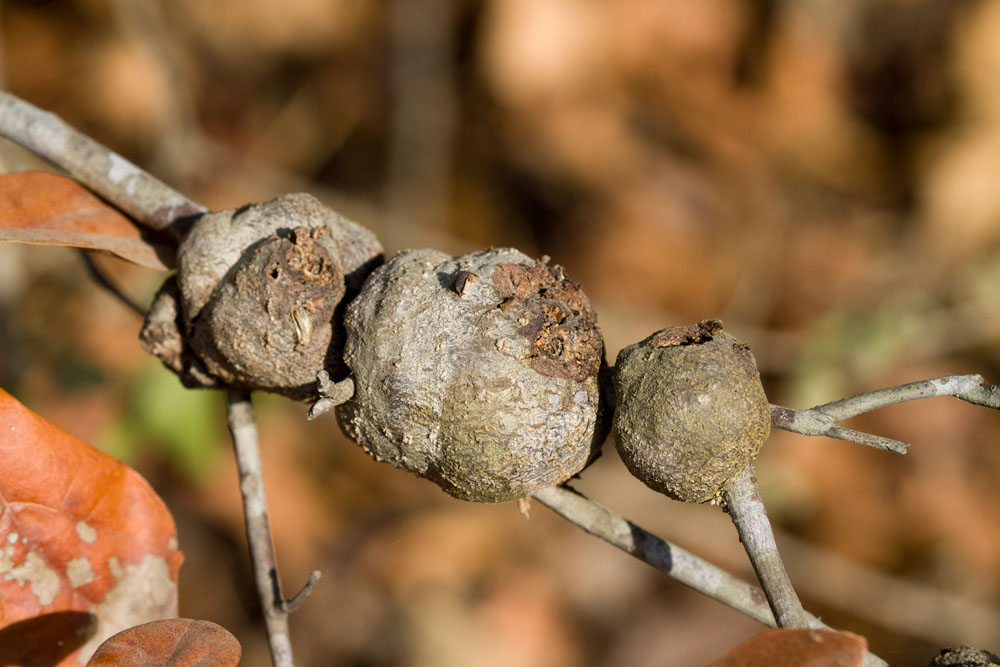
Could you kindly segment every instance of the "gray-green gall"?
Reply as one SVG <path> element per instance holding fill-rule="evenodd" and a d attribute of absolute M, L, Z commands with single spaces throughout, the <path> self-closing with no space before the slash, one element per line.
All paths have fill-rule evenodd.
<path fill-rule="evenodd" d="M 612 428 L 621 457 L 633 475 L 653 489 L 685 502 L 700 503 L 717 498 L 730 479 L 755 458 L 770 430 L 770 413 L 754 358 L 746 345 L 722 330 L 717 321 L 707 321 L 695 326 L 668 328 L 620 351 L 614 371 L 616 407 Z"/>
<path fill-rule="evenodd" d="M 603 363 L 603 343 L 589 299 L 558 267 L 548 266 L 511 249 L 494 249 L 454 258 L 434 250 L 405 250 L 374 271 L 347 310 L 345 360 L 355 377 L 355 397 L 336 409 L 343 430 L 374 457 L 433 481 L 454 497 L 481 502 L 503 502 L 525 497 L 537 488 L 558 484 L 580 471 L 593 458 L 603 439 L 601 397 L 598 377 Z"/>

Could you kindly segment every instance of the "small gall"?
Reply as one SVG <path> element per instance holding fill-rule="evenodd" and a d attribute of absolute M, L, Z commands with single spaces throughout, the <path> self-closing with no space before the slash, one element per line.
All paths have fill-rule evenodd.
<path fill-rule="evenodd" d="M 613 427 L 620 456 L 631 472 L 648 486 L 675 499 L 696 503 L 708 502 L 718 497 L 729 481 L 754 460 L 770 430 L 770 409 L 753 356 L 745 345 L 721 329 L 714 319 L 698 325 L 666 329 L 622 350 L 617 359 L 614 379 L 617 404 Z"/>

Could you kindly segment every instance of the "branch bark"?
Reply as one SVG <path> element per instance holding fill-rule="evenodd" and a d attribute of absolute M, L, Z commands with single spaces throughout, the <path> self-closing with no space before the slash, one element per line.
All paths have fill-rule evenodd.
<path fill-rule="evenodd" d="M 630 555 L 645 562 L 681 583 L 770 627 L 778 627 L 763 591 L 672 543 L 663 540 L 566 485 L 541 489 L 531 496 L 563 518 Z M 864 664 L 868 667 L 885 667 L 887 663 L 870 652 Z M 822 621 L 805 612 L 809 627 L 828 628 Z"/>
<path fill-rule="evenodd" d="M 754 477 L 752 463 L 748 463 L 728 484 L 723 492 L 727 510 L 735 526 L 779 626 L 785 628 L 805 628 L 810 626 L 810 622 L 794 589 L 779 554 L 772 529 Z"/>
<path fill-rule="evenodd" d="M 809 436 L 825 436 L 854 442 L 898 453 L 905 453 L 909 443 L 899 441 L 838 426 L 838 422 L 881 408 L 908 401 L 937 397 L 950 396 L 973 404 L 1000 410 L 1000 387 L 987 384 L 981 375 L 965 375 L 940 377 L 882 389 L 835 401 L 805 410 L 800 410 L 771 404 L 771 421 L 772 427 Z"/>
<path fill-rule="evenodd" d="M 301 592 L 288 601 L 283 597 L 270 527 L 260 459 L 258 439 L 249 393 L 227 392 L 228 422 L 238 469 L 247 537 L 254 577 L 262 607 L 273 665 L 277 667 L 293 667 L 294 663 L 289 633 L 288 615 L 302 603 L 321 576 L 319 571 L 313 571 Z"/>
<path fill-rule="evenodd" d="M 205 212 L 205 208 L 194 202 L 111 150 L 71 127 L 54 114 L 44 111 L 13 95 L 0 90 L 0 135 L 5 137 L 34 152 L 66 171 L 76 179 L 143 225 L 154 230 L 168 230 L 179 236 L 178 221 Z"/>

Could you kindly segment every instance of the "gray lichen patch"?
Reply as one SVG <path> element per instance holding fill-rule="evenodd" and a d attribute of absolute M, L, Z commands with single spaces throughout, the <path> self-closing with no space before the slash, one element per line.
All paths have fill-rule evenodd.
<path fill-rule="evenodd" d="M 340 318 L 345 300 L 354 296 L 367 275 L 382 261 L 382 248 L 371 232 L 339 215 L 308 194 L 294 194 L 235 210 L 210 213 L 199 218 L 179 247 L 177 277 L 167 281 L 155 299 L 140 336 L 144 349 L 159 358 L 189 387 L 224 387 L 247 390 L 261 389 L 303 399 L 316 396 L 316 372 L 325 369 L 338 379 L 347 374 L 341 358 L 344 336 Z"/>
<path fill-rule="evenodd" d="M 524 497 L 537 488 L 560 483 L 581 470 L 595 453 L 602 439 L 599 376 L 603 345 L 591 306 L 577 284 L 513 249 L 496 249 L 454 258 L 429 249 L 402 252 L 374 272 L 347 310 L 345 359 L 355 378 L 355 398 L 336 409 L 342 428 L 374 457 L 434 481 L 451 494 L 470 501 L 501 502 Z"/>
<path fill-rule="evenodd" d="M 668 328 L 620 351 L 614 372 L 616 407 L 613 428 L 619 453 L 632 474 L 654 489 L 677 499 L 697 503 L 713 500 L 734 475 L 755 458 L 770 429 L 770 410 L 753 357 L 747 346 L 725 332 L 714 320 L 696 326 Z"/>

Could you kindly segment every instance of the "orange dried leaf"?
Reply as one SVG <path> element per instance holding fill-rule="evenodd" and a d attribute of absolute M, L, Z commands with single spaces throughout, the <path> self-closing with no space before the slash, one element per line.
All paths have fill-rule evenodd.
<path fill-rule="evenodd" d="M 109 252 L 134 263 L 154 269 L 164 270 L 172 267 L 174 251 L 145 240 L 139 228 L 120 212 L 99 199 L 72 179 L 39 171 L 29 171 L 0 175 L 0 241 L 14 241 L 28 243 L 62 245 Z"/>
<path fill-rule="evenodd" d="M 69 628 L 66 640 L 77 641 L 70 624 L 52 619 L 36 633 L 12 632 L 14 624 L 57 612 L 73 611 L 93 614 L 94 625 L 81 649 L 59 664 L 80 665 L 104 639 L 123 629 L 144 622 L 177 616 L 177 574 L 184 556 L 178 551 L 174 521 L 162 501 L 138 473 L 42 419 L 0 388 L 0 637 L 5 637 L 5 650 L 26 652 L 52 650 L 46 646 L 32 647 L 33 637 L 48 638 L 61 627 Z"/>
<path fill-rule="evenodd" d="M 242 651 L 238 640 L 224 628 L 210 621 L 175 618 L 148 623 L 127 629 L 111 637 L 101 645 L 88 663 L 86 667 L 160 667 L 167 664 L 173 667 L 235 667 L 239 662 Z"/>
<path fill-rule="evenodd" d="M 708 667 L 861 667 L 867 651 L 867 642 L 864 637 L 852 633 L 823 629 L 777 629 L 760 633 L 743 642 L 719 659 L 711 663 Z"/>

